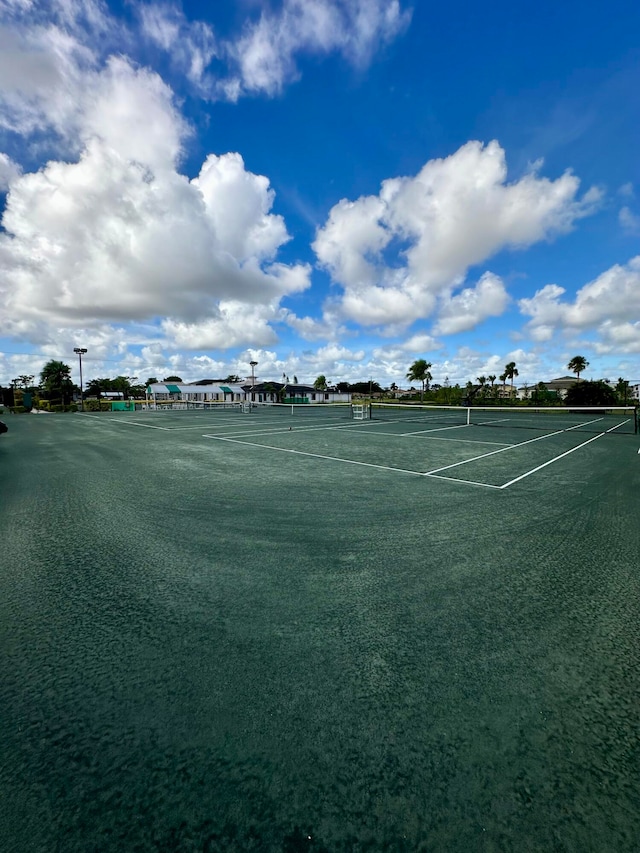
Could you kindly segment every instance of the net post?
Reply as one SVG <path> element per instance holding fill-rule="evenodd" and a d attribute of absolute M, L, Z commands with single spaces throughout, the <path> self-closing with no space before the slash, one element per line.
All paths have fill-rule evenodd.
<path fill-rule="evenodd" d="M 467 407 L 466 424 L 466 425 L 470 425 L 471 423 L 471 407 Z"/>

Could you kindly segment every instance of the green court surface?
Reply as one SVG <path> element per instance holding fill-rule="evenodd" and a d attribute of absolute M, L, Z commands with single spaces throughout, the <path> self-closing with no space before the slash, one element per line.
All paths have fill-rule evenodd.
<path fill-rule="evenodd" d="M 355 421 L 331 411 L 294 419 L 275 411 L 229 409 L 9 417 L 0 444 L 0 769 L 1 849 L 10 853 L 153 851 L 557 851 L 632 853 L 640 837 L 640 622 L 640 437 L 631 431 L 483 425 Z"/>

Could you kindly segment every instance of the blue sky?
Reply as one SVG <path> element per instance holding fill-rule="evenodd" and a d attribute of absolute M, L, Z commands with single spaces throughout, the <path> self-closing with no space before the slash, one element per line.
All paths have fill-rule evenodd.
<path fill-rule="evenodd" d="M 310 382 L 323 373 L 331 382 L 369 380 L 406 385 L 405 374 L 416 357 L 431 361 L 434 381 L 464 382 L 500 372 L 515 360 L 523 383 L 564 375 L 570 357 L 584 355 L 592 378 L 640 380 L 640 172 L 638 165 L 640 62 L 638 3 L 409 3 L 392 0 L 295 0 L 200 3 L 103 3 L 87 0 L 52 4 L 21 0 L 0 0 L 0 383 L 38 371 L 49 358 L 65 359 L 78 374 L 73 347 L 86 347 L 84 379 L 122 374 L 143 379 L 178 373 L 184 380 L 250 374 L 249 360 L 257 360 L 259 379 L 279 379 L 283 373 Z"/>

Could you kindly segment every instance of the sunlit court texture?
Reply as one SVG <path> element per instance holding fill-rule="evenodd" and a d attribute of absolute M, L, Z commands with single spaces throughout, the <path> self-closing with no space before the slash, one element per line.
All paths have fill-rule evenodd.
<path fill-rule="evenodd" d="M 0 439 L 0 626 L 1 634 L 0 849 L 24 853 L 140 851 L 564 851 L 630 853 L 640 848 L 639 664 L 640 437 L 634 408 L 543 410 L 388 406 L 157 405 L 132 411 L 5 417 L 10 431 Z"/>

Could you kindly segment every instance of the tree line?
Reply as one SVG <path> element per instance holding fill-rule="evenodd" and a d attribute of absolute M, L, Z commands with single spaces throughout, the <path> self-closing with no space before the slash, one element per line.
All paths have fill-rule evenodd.
<path fill-rule="evenodd" d="M 451 385 L 447 376 L 442 384 L 434 383 L 431 371 L 433 364 L 425 359 L 417 359 L 410 366 L 406 376 L 409 382 L 420 382 L 420 402 L 428 401 L 448 405 L 470 404 L 498 400 L 501 388 L 495 384 L 498 379 L 503 386 L 510 380 L 509 397 L 514 397 L 514 380 L 520 374 L 514 361 L 508 362 L 500 375 L 481 375 L 476 378 L 477 385 L 469 381 L 463 388 L 459 384 Z M 40 373 L 38 384 L 34 384 L 35 375 L 23 374 L 13 379 L 9 389 L 0 389 L 3 404 L 15 406 L 17 391 L 27 394 L 63 408 L 69 407 L 80 389 L 71 381 L 71 368 L 61 360 L 49 360 Z M 630 383 L 620 376 L 614 388 L 608 379 L 594 381 L 579 380 L 590 363 L 579 354 L 568 361 L 567 368 L 577 375 L 576 383 L 568 389 L 564 402 L 570 405 L 629 405 L 632 401 Z M 100 399 L 102 394 L 113 392 L 120 394 L 124 399 L 144 397 L 147 386 L 159 382 L 156 376 L 149 376 L 144 383 L 137 383 L 136 378 L 120 375 L 113 378 L 102 377 L 89 380 L 84 389 L 84 396 Z M 386 394 L 394 395 L 399 389 L 395 382 L 385 388 L 377 381 L 371 379 L 353 383 L 339 382 L 334 386 L 337 391 L 357 395 L 382 397 Z M 525 400 L 536 405 L 549 405 L 560 400 L 541 382 L 529 388 L 525 385 Z M 324 374 L 320 374 L 312 385 L 317 391 L 329 390 L 329 382 Z M 179 383 L 183 381 L 180 376 L 170 375 L 159 381 Z M 224 381 L 238 382 L 241 378 L 231 373 Z M 282 374 L 286 389 L 290 378 Z"/>
<path fill-rule="evenodd" d="M 23 374 L 13 379 L 9 388 L 0 388 L 2 403 L 11 407 L 16 406 L 18 400 L 31 399 L 54 409 L 67 409 L 73 406 L 73 401 L 81 389 L 71 380 L 71 367 L 62 361 L 50 360 L 44 366 L 39 375 L 39 382 L 35 382 L 35 375 Z M 84 387 L 84 396 L 100 399 L 101 395 L 109 392 L 121 394 L 124 399 L 144 397 L 147 385 L 158 382 L 157 377 L 149 377 L 144 384 L 136 383 L 137 377 L 129 377 L 120 375 L 113 378 L 106 377 L 91 379 Z M 164 378 L 162 382 L 182 382 L 180 376 L 169 376 Z"/>

